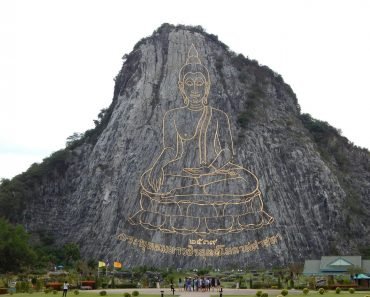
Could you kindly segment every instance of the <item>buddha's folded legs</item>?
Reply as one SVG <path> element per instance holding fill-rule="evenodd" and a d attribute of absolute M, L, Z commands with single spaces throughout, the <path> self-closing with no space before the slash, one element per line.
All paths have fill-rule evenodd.
<path fill-rule="evenodd" d="M 199 194 L 204 193 L 204 191 L 202 187 L 199 183 L 199 179 L 195 177 L 183 175 L 165 175 L 164 178 L 163 183 L 160 189 L 161 194 L 162 193 L 166 193 L 171 195 L 184 194 Z"/>
<path fill-rule="evenodd" d="M 149 181 L 149 177 L 152 170 L 148 170 L 142 175 L 141 179 L 141 183 L 142 187 L 146 192 L 155 194 L 164 195 L 174 194 L 177 190 L 181 192 L 181 189 L 186 188 L 190 189 L 187 191 L 196 191 L 193 193 L 202 193 L 202 190 L 199 186 L 199 182 L 197 178 L 189 175 L 184 172 L 184 174 L 175 174 L 171 175 L 165 174 L 159 191 L 154 191 Z"/>
<path fill-rule="evenodd" d="M 202 194 L 221 195 L 235 195 L 240 196 L 254 194 L 258 189 L 258 182 L 255 176 L 243 168 L 238 168 L 225 172 L 216 172 L 212 174 L 202 175 L 195 177 L 191 177 L 184 175 L 166 175 L 163 184 L 161 188 L 161 192 L 168 193 L 172 195 Z"/>
<path fill-rule="evenodd" d="M 259 187 L 257 178 L 254 174 L 240 166 L 234 164 L 228 163 L 228 164 L 218 171 L 217 170 L 218 175 L 217 178 L 213 176 L 205 176 L 200 179 L 200 182 L 204 187 L 206 193 L 215 195 L 220 194 L 227 194 L 241 196 L 249 196 L 255 194 L 258 190 Z"/>
<path fill-rule="evenodd" d="M 228 195 L 235 195 L 240 196 L 254 194 L 258 189 L 258 180 L 251 172 L 239 166 L 233 165 L 233 167 L 217 171 L 211 174 L 200 175 L 196 176 L 188 174 L 184 171 L 176 174 L 165 174 L 160 191 L 155 192 L 148 181 L 148 178 L 150 174 L 150 170 L 145 173 L 142 177 L 142 187 L 148 192 L 167 196 L 195 194 Z"/>

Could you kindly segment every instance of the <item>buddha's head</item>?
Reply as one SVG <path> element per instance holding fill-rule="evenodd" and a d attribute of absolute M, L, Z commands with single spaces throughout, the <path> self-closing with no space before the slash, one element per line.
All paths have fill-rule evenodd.
<path fill-rule="evenodd" d="M 184 100 L 185 105 L 194 107 L 207 105 L 208 101 L 208 96 L 210 88 L 210 79 L 209 74 L 207 68 L 202 65 L 198 57 L 198 53 L 195 48 L 193 43 L 188 53 L 187 61 L 184 66 L 180 69 L 179 76 L 179 83 L 178 81 L 179 88 Z"/>

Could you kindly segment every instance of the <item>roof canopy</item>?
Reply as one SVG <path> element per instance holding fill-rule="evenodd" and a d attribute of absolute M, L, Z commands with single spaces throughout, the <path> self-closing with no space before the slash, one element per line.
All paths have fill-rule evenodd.
<path fill-rule="evenodd" d="M 353 278 L 356 279 L 365 279 L 370 280 L 370 276 L 368 276 L 364 274 L 359 274 Z"/>
<path fill-rule="evenodd" d="M 329 266 L 353 266 L 353 264 L 348 261 L 347 261 L 342 258 L 340 258 L 335 261 L 329 264 Z"/>
<path fill-rule="evenodd" d="M 305 260 L 304 269 L 303 274 L 308 275 L 339 275 L 350 274 L 352 267 L 357 267 L 362 269 L 364 273 L 362 279 L 370 279 L 370 264 L 370 260 L 362 260 L 362 256 L 322 256 L 320 260 Z"/>

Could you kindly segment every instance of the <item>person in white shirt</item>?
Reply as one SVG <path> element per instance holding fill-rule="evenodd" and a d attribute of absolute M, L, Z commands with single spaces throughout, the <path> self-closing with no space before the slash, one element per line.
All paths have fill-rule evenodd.
<path fill-rule="evenodd" d="M 63 285 L 63 293 L 62 297 L 66 297 L 67 295 L 68 290 L 69 286 L 69 282 L 68 284 L 66 280 L 65 283 Z"/>

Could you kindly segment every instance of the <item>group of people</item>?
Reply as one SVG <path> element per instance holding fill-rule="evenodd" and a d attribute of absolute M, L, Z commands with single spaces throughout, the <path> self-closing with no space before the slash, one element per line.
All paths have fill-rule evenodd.
<path fill-rule="evenodd" d="M 216 289 L 214 288 L 219 289 L 221 285 L 219 280 L 218 278 L 202 277 L 199 277 L 195 278 L 185 278 L 184 281 L 180 278 L 179 277 L 178 285 L 180 292 L 181 290 L 188 291 L 199 291 L 203 292 L 210 291 Z"/>

